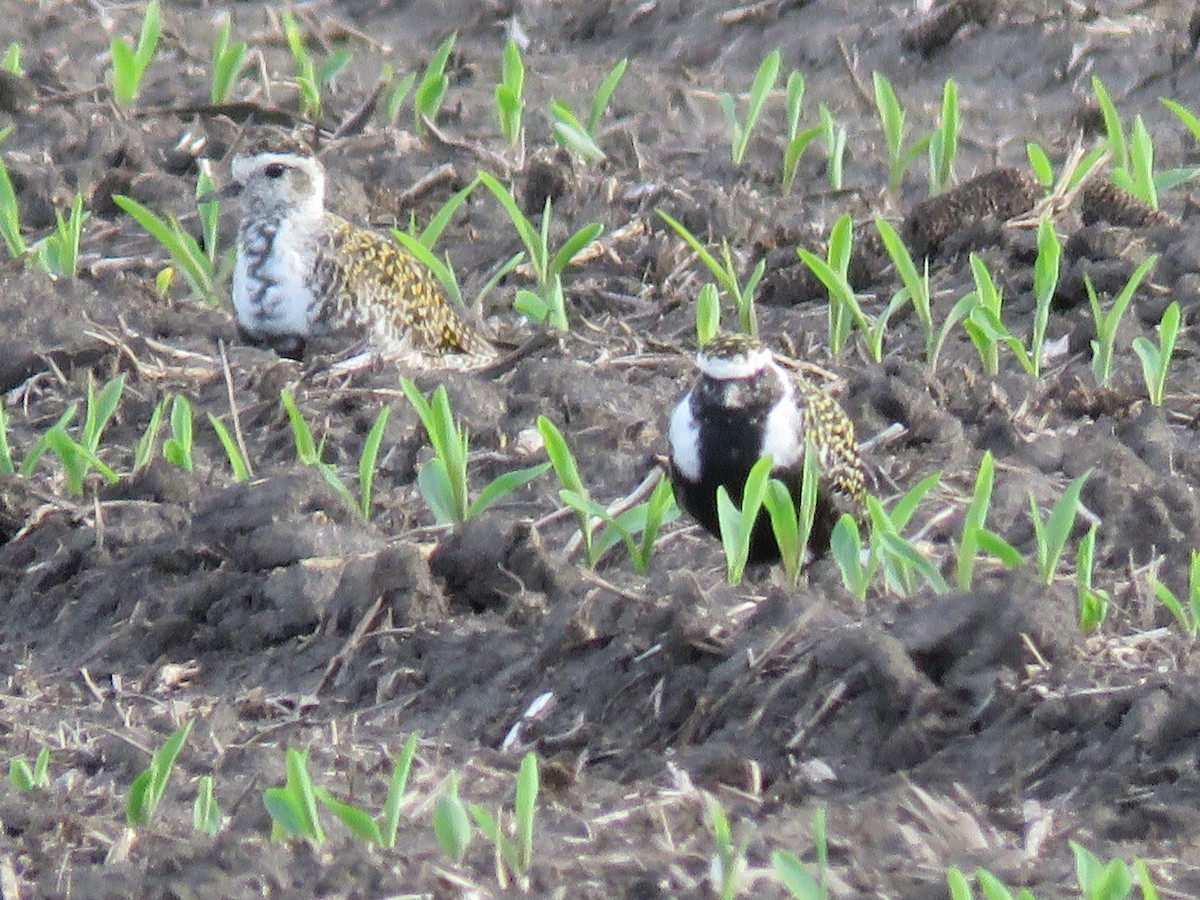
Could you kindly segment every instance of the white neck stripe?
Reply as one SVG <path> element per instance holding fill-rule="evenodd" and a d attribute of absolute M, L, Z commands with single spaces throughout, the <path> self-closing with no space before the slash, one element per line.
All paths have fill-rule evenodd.
<path fill-rule="evenodd" d="M 706 376 L 718 380 L 736 380 L 748 378 L 765 371 L 772 362 L 772 355 L 769 349 L 761 348 L 749 354 L 740 354 L 731 358 L 710 357 L 702 352 L 697 356 L 697 366 L 700 372 Z"/>

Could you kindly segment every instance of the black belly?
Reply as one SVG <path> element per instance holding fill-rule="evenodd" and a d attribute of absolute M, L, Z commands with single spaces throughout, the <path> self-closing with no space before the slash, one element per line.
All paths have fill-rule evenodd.
<path fill-rule="evenodd" d="M 702 424 L 700 454 L 701 478 L 698 482 L 687 481 L 672 462 L 671 473 L 677 502 L 714 536 L 720 537 L 716 498 L 717 488 L 723 485 L 740 508 L 745 481 L 758 456 L 762 435 L 755 422 L 709 421 Z M 779 560 L 780 552 L 772 530 L 768 513 L 765 508 L 760 511 L 751 535 L 749 562 L 771 562 Z M 836 517 L 827 495 L 824 491 L 818 493 L 815 519 L 808 546 L 813 554 L 819 556 L 827 552 Z M 800 500 L 802 467 L 774 468 L 771 475 L 786 485 L 798 510 Z"/>

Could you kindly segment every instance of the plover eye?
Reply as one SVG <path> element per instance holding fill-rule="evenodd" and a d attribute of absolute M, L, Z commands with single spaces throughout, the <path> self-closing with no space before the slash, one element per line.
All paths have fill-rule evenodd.
<path fill-rule="evenodd" d="M 281 177 L 284 173 L 287 167 L 281 163 L 273 163 L 266 166 L 263 173 L 269 178 L 276 179 Z"/>

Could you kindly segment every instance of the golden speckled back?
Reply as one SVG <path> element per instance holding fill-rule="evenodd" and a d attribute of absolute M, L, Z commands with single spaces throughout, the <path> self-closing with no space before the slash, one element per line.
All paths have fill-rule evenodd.
<path fill-rule="evenodd" d="M 328 244 L 322 247 L 317 264 L 318 294 L 326 299 L 321 313 L 333 327 L 354 326 L 369 328 L 385 342 L 406 351 L 435 357 L 454 352 L 487 359 L 494 356 L 494 350 L 484 337 L 455 309 L 428 268 L 401 247 L 374 232 L 354 226 L 338 216 L 329 214 Z"/>

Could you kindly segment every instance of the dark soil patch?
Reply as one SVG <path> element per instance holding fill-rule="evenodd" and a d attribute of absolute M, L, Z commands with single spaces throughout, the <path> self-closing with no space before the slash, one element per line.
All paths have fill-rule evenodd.
<path fill-rule="evenodd" d="M 52 786 L 34 797 L 0 790 L 0 887 L 30 896 L 501 896 L 491 849 L 478 839 L 461 868 L 446 863 L 427 823 L 444 777 L 456 770 L 467 801 L 508 805 L 521 753 L 535 748 L 545 762 L 531 894 L 564 897 L 705 896 L 713 850 L 703 790 L 718 795 L 748 845 L 746 896 L 784 896 L 765 870 L 775 848 L 812 858 L 811 812 L 827 808 L 833 896 L 946 897 L 945 867 L 984 867 L 1047 898 L 1072 890 L 1071 839 L 1106 857 L 1145 857 L 1164 896 L 1200 896 L 1200 693 L 1192 648 L 1151 592 L 1151 576 L 1186 594 L 1189 553 L 1200 544 L 1197 365 L 1200 252 L 1186 183 L 1150 212 L 1108 189 L 1091 188 L 1056 218 L 1065 256 L 1047 334 L 1058 350 L 1034 379 L 1004 350 L 999 375 L 987 378 L 962 328 L 955 328 L 931 373 L 918 320 L 908 311 L 891 321 L 882 364 L 870 363 L 857 345 L 829 359 L 825 291 L 797 261 L 795 246 L 817 247 L 842 211 L 857 222 L 852 282 L 875 315 L 899 288 L 870 220 L 884 214 L 929 261 L 937 323 L 972 286 L 969 252 L 986 260 L 1005 296 L 1005 324 L 1023 338 L 1032 327 L 1034 230 L 1011 225 L 1041 194 L 1025 173 L 1024 141 L 1036 138 L 1058 163 L 1090 121 L 1091 74 L 1101 75 L 1126 119 L 1146 117 L 1162 169 L 1194 162 L 1194 146 L 1157 98 L 1200 95 L 1200 69 L 1186 41 L 1188 5 L 969 3 L 925 22 L 906 4 L 546 3 L 308 3 L 300 16 L 314 49 L 344 44 L 355 56 L 325 97 L 324 126 L 334 129 L 363 105 L 384 64 L 417 71 L 448 32 L 459 30 L 440 140 L 385 126 L 377 113 L 351 136 L 324 139 L 332 208 L 377 228 L 425 221 L 481 167 L 509 180 L 531 215 L 553 197 L 554 243 L 593 220 L 605 224 L 601 251 L 567 272 L 572 332 L 496 375 L 406 371 L 425 391 L 443 383 L 471 433 L 473 486 L 542 458 L 532 425 L 543 414 L 564 430 L 592 496 L 608 504 L 631 493 L 659 463 L 668 408 L 691 374 L 694 297 L 707 276 L 654 212 L 665 209 L 714 246 L 727 239 L 743 273 L 766 257 L 759 330 L 779 350 L 829 369 L 863 440 L 898 422 L 904 431 L 870 454 L 877 495 L 891 499 L 935 471 L 944 476 L 909 528 L 948 576 L 981 455 L 992 451 L 998 475 L 988 524 L 1031 558 L 1030 493 L 1045 511 L 1071 479 L 1090 471 L 1082 501 L 1099 524 L 1095 584 L 1112 595 L 1108 621 L 1091 637 L 1077 629 L 1072 543 L 1054 584 L 983 563 L 967 592 L 849 598 L 830 559 L 818 561 L 795 592 L 768 568 L 729 588 L 717 541 L 682 520 L 668 529 L 644 578 L 618 551 L 588 571 L 548 476 L 461 528 L 435 527 L 414 483 L 429 449 L 389 362 L 346 371 L 347 340 L 315 342 L 299 362 L 239 342 L 227 310 L 154 285 L 164 254 L 111 200 L 126 193 L 198 233 L 193 196 L 201 159 L 221 161 L 253 108 L 277 125 L 300 122 L 291 58 L 265 7 L 239 4 L 236 34 L 263 52 L 224 111 L 206 111 L 211 5 L 170 3 L 163 40 L 135 109 L 116 109 L 104 86 L 108 35 L 136 32 L 135 10 L 0 1 L 27 75 L 0 79 L 1 147 L 30 241 L 44 235 L 77 191 L 88 203 L 79 279 L 53 279 L 13 261 L 0 264 L 0 389 L 17 460 L 88 386 L 125 374 L 125 396 L 100 449 L 122 480 L 71 498 L 51 454 L 27 477 L 0 477 L 1 759 L 50 747 Z M 325 846 L 273 843 L 260 792 L 283 779 L 284 747 L 310 748 L 313 776 L 337 795 L 378 809 L 394 754 L 411 731 L 423 734 L 396 851 L 369 851 L 331 821 Z M 847 190 L 829 190 L 820 140 L 803 157 L 792 195 L 781 194 L 782 100 L 772 97 L 742 167 L 732 166 L 717 91 L 745 91 L 761 59 L 774 47 L 807 76 L 806 124 L 822 101 L 848 129 Z M 886 158 L 869 92 L 872 69 L 891 77 L 916 131 L 934 124 L 945 78 L 957 80 L 963 123 L 957 192 L 930 201 L 921 164 L 888 196 Z M 348 485 L 378 410 L 392 404 L 368 522 L 298 459 L 279 392 L 288 389 Z M 481 190 L 462 207 L 442 239 L 470 296 L 520 245 L 500 208 Z M 589 168 L 555 151 L 545 105 L 561 97 L 580 111 L 615 60 L 631 60 L 599 136 L 609 158 Z M 1112 383 L 1101 389 L 1091 371 L 1087 279 L 1110 296 L 1151 251 L 1161 256 L 1122 323 Z M 154 749 L 186 717 L 197 723 L 154 825 L 124 828 L 123 795 Z M 157 460 L 133 476 L 135 448 L 157 403 L 184 395 L 196 411 L 194 472 Z M 526 153 L 506 152 L 493 119 L 493 92 L 505 30 L 527 37 Z M 1148 405 L 1131 340 L 1154 331 L 1169 300 L 1181 302 L 1184 322 L 1161 410 Z M 188 812 L 202 774 L 213 774 L 228 824 L 216 839 L 192 834 Z M 535 332 L 511 311 L 519 272 L 490 294 L 483 313 L 502 341 L 516 345 Z M 255 474 L 237 484 L 206 413 L 232 426 L 232 401 Z"/>

